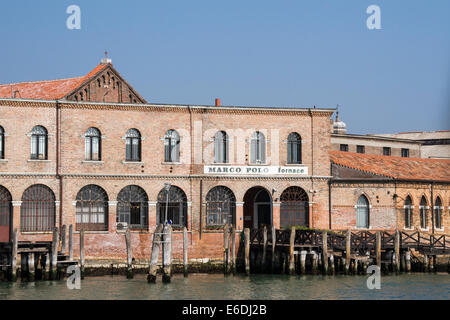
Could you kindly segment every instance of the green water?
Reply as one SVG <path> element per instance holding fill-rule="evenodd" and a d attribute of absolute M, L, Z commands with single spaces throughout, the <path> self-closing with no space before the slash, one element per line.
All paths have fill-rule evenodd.
<path fill-rule="evenodd" d="M 67 288 L 66 281 L 23 283 L 19 281 L 15 283 L 0 283 L 0 299 L 99 299 L 103 300 L 118 299 L 140 299 L 163 300 L 202 299 L 210 300 L 221 299 L 272 299 L 281 300 L 306 299 L 450 299 L 450 275 L 446 273 L 440 274 L 418 274 L 381 276 L 381 290 L 369 290 L 366 284 L 367 276 L 298 276 L 274 275 L 230 276 L 226 277 L 219 274 L 190 274 L 187 279 L 180 275 L 174 275 L 170 284 L 163 284 L 159 276 L 157 284 L 148 284 L 144 275 L 135 275 L 134 279 L 129 280 L 122 276 L 88 277 L 81 281 L 81 290 L 71 290 Z"/>

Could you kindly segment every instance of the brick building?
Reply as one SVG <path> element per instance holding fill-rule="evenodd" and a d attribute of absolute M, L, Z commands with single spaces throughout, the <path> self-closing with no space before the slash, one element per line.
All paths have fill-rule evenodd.
<path fill-rule="evenodd" d="M 185 225 L 189 231 L 190 259 L 222 257 L 223 235 L 220 229 L 226 221 L 234 224 L 237 229 L 270 225 L 280 228 L 294 225 L 315 228 L 354 228 L 356 224 L 358 194 L 372 194 L 368 189 L 378 188 L 371 179 L 380 173 L 362 175 L 358 185 L 338 182 L 340 178 L 352 179 L 336 174 L 335 166 L 348 167 L 331 149 L 330 118 L 335 109 L 221 106 L 219 101 L 210 106 L 188 105 L 168 105 L 147 103 L 106 60 L 85 76 L 69 79 L 0 85 L 0 237 L 0 241 L 8 241 L 12 229 L 19 228 L 19 240 L 37 241 L 50 239 L 52 227 L 73 224 L 76 231 L 86 230 L 85 248 L 86 260 L 101 260 L 125 257 L 124 228 L 132 230 L 133 255 L 137 259 L 149 259 L 151 244 L 151 237 L 157 225 L 167 217 L 175 229 L 174 237 L 175 257 L 180 255 L 182 229 Z M 442 204 L 441 228 L 432 231 L 443 232 L 449 227 L 448 207 L 450 195 L 448 190 L 450 161 L 441 160 L 439 172 L 418 187 L 417 182 L 402 185 L 405 191 L 412 189 L 414 193 L 413 205 L 418 207 L 416 196 L 431 180 Z M 380 217 L 371 214 L 370 224 L 358 227 L 393 229 L 402 225 L 393 213 L 380 213 Z M 390 174 L 381 189 L 395 188 L 397 176 Z M 380 205 L 391 205 L 392 197 L 380 194 Z M 424 160 L 432 168 L 435 160 Z M 374 206 L 371 195 L 367 195 L 370 205 Z M 332 163 L 336 177 L 332 180 Z M 393 190 L 400 198 L 405 194 Z M 75 249 L 79 240 L 75 237 Z"/>

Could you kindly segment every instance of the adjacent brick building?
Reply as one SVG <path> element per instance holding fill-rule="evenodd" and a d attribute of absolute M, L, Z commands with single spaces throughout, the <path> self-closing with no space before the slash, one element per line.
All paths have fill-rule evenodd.
<path fill-rule="evenodd" d="M 182 227 L 188 227 L 191 259 L 221 258 L 223 242 L 222 226 L 227 221 L 238 228 L 272 225 L 278 228 L 294 225 L 326 229 L 356 228 L 356 204 L 363 193 L 371 206 L 369 225 L 360 227 L 392 229 L 403 226 L 399 210 L 401 197 L 411 194 L 416 213 L 418 195 L 432 184 L 435 193 L 432 202 L 438 194 L 442 203 L 442 227 L 428 231 L 445 232 L 449 225 L 448 208 L 450 195 L 448 190 L 450 161 L 439 162 L 439 173 L 405 182 L 394 176 L 383 176 L 383 182 L 373 182 L 381 173 L 349 166 L 331 148 L 330 118 L 335 109 L 221 106 L 219 101 L 210 106 L 152 104 L 145 101 L 120 75 L 108 61 L 104 61 L 87 75 L 77 78 L 0 86 L 0 135 L 1 139 L 0 180 L 0 241 L 7 241 L 12 228 L 19 228 L 19 240 L 50 240 L 53 226 L 70 225 L 86 232 L 86 260 L 116 259 L 125 257 L 124 228 L 132 229 L 133 256 L 137 259 L 149 259 L 151 244 L 151 237 L 157 225 L 167 217 L 175 228 L 174 247 L 176 257 L 180 254 Z M 423 160 L 432 169 L 437 162 Z M 355 174 L 359 176 L 358 183 L 351 182 Z M 342 171 L 354 170 L 343 176 Z"/>

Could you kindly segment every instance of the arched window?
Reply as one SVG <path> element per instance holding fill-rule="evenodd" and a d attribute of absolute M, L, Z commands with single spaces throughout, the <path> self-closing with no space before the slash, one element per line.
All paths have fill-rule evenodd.
<path fill-rule="evenodd" d="M 424 196 L 422 196 L 419 208 L 420 210 L 420 224 L 421 228 L 426 229 L 428 224 L 427 221 L 428 220 L 427 213 L 427 202 Z"/>
<path fill-rule="evenodd" d="M 5 133 L 3 127 L 0 126 L 0 159 L 4 159 L 5 155 L 4 148 L 5 143 L 4 142 L 5 138 Z"/>
<path fill-rule="evenodd" d="M 301 188 L 296 186 L 292 186 L 284 190 L 280 197 L 281 204 L 280 207 L 280 226 L 283 228 L 294 226 L 309 226 L 309 201 L 307 193 Z"/>
<path fill-rule="evenodd" d="M 118 203 L 117 206 L 117 223 L 127 223 L 130 228 L 139 229 L 148 229 L 148 197 L 145 191 L 141 187 L 133 185 L 131 185 L 122 189 L 119 194 L 117 199 Z"/>
<path fill-rule="evenodd" d="M 410 197 L 411 196 L 408 196 L 405 201 L 404 209 L 405 227 L 406 228 L 411 228 L 412 224 L 412 201 Z"/>
<path fill-rule="evenodd" d="M 47 131 L 44 127 L 40 126 L 36 126 L 32 129 L 31 134 L 31 159 L 46 160 L 47 160 L 47 146 L 48 136 Z"/>
<path fill-rule="evenodd" d="M 224 186 L 218 186 L 211 189 L 208 193 L 206 197 L 206 216 L 208 226 L 218 226 L 228 224 L 235 224 L 235 211 L 236 199 L 234 193 L 228 188 Z"/>
<path fill-rule="evenodd" d="M 358 200 L 357 204 L 356 213 L 356 226 L 359 228 L 369 228 L 369 203 L 367 198 L 363 195 L 361 195 Z"/>
<path fill-rule="evenodd" d="M 225 131 L 219 131 L 215 134 L 214 139 L 214 159 L 215 163 L 228 163 L 228 136 Z"/>
<path fill-rule="evenodd" d="M 187 198 L 183 190 L 175 186 L 171 186 L 168 192 L 165 188 L 160 191 L 157 198 L 157 210 L 159 218 L 158 221 L 160 223 L 164 223 L 166 214 L 167 212 L 167 221 L 171 221 L 173 227 L 182 227 L 187 226 Z"/>
<path fill-rule="evenodd" d="M 89 185 L 82 188 L 78 193 L 76 197 L 76 230 L 99 231 L 108 231 L 108 197 L 104 189 L 96 185 Z"/>
<path fill-rule="evenodd" d="M 101 134 L 100 132 L 97 128 L 91 127 L 86 131 L 85 136 L 85 159 L 89 161 L 100 161 L 101 159 Z"/>
<path fill-rule="evenodd" d="M 435 222 L 435 226 L 437 229 L 441 229 L 442 227 L 442 203 L 440 197 L 437 197 L 436 200 L 434 208 Z"/>
<path fill-rule="evenodd" d="M 55 225 L 55 196 L 52 190 L 44 185 L 38 184 L 29 187 L 24 192 L 22 196 L 21 214 L 20 218 L 21 218 L 20 226 L 22 232 L 51 231 Z"/>
<path fill-rule="evenodd" d="M 129 129 L 126 134 L 126 161 L 134 161 L 138 162 L 141 161 L 141 136 L 140 132 L 136 129 Z"/>
<path fill-rule="evenodd" d="M 10 192 L 4 187 L 0 185 L 0 242 L 10 242 L 11 223 L 12 213 L 12 198 Z"/>
<path fill-rule="evenodd" d="M 165 162 L 179 162 L 180 160 L 180 137 L 177 131 L 171 129 L 167 131 L 164 137 L 165 155 Z"/>
<path fill-rule="evenodd" d="M 263 133 L 259 131 L 258 131 L 253 134 L 253 135 L 251 139 L 251 163 L 265 163 L 266 159 L 266 142 L 265 137 Z"/>
<path fill-rule="evenodd" d="M 288 138 L 287 151 L 287 163 L 290 164 L 301 164 L 302 162 L 301 147 L 301 143 L 302 143 L 300 135 L 294 132 L 289 134 Z"/>

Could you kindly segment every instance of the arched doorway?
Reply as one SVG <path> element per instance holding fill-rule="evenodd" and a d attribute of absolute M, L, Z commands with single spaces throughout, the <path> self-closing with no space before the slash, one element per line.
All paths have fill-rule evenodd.
<path fill-rule="evenodd" d="M 296 186 L 292 186 L 284 190 L 280 198 L 281 203 L 280 214 L 280 225 L 282 228 L 286 228 L 294 226 L 298 226 L 309 227 L 309 199 L 307 193 L 301 188 Z"/>
<path fill-rule="evenodd" d="M 187 197 L 184 191 L 180 188 L 172 185 L 168 192 L 164 187 L 159 193 L 157 199 L 157 224 L 164 224 L 165 220 L 165 215 L 167 211 L 167 214 L 167 221 L 171 221 L 172 227 L 176 228 L 180 228 L 187 227 L 188 218 L 187 215 L 188 214 Z M 166 203 L 167 205 L 167 210 L 166 209 Z"/>
<path fill-rule="evenodd" d="M 272 198 L 269 192 L 265 188 L 261 187 L 253 187 L 247 191 L 244 197 L 244 228 L 258 228 L 264 226 L 264 225 L 271 226 L 273 221 L 272 216 Z"/>
<path fill-rule="evenodd" d="M 12 225 L 12 199 L 11 195 L 7 189 L 0 185 L 0 242 L 10 242 L 11 233 Z"/>

